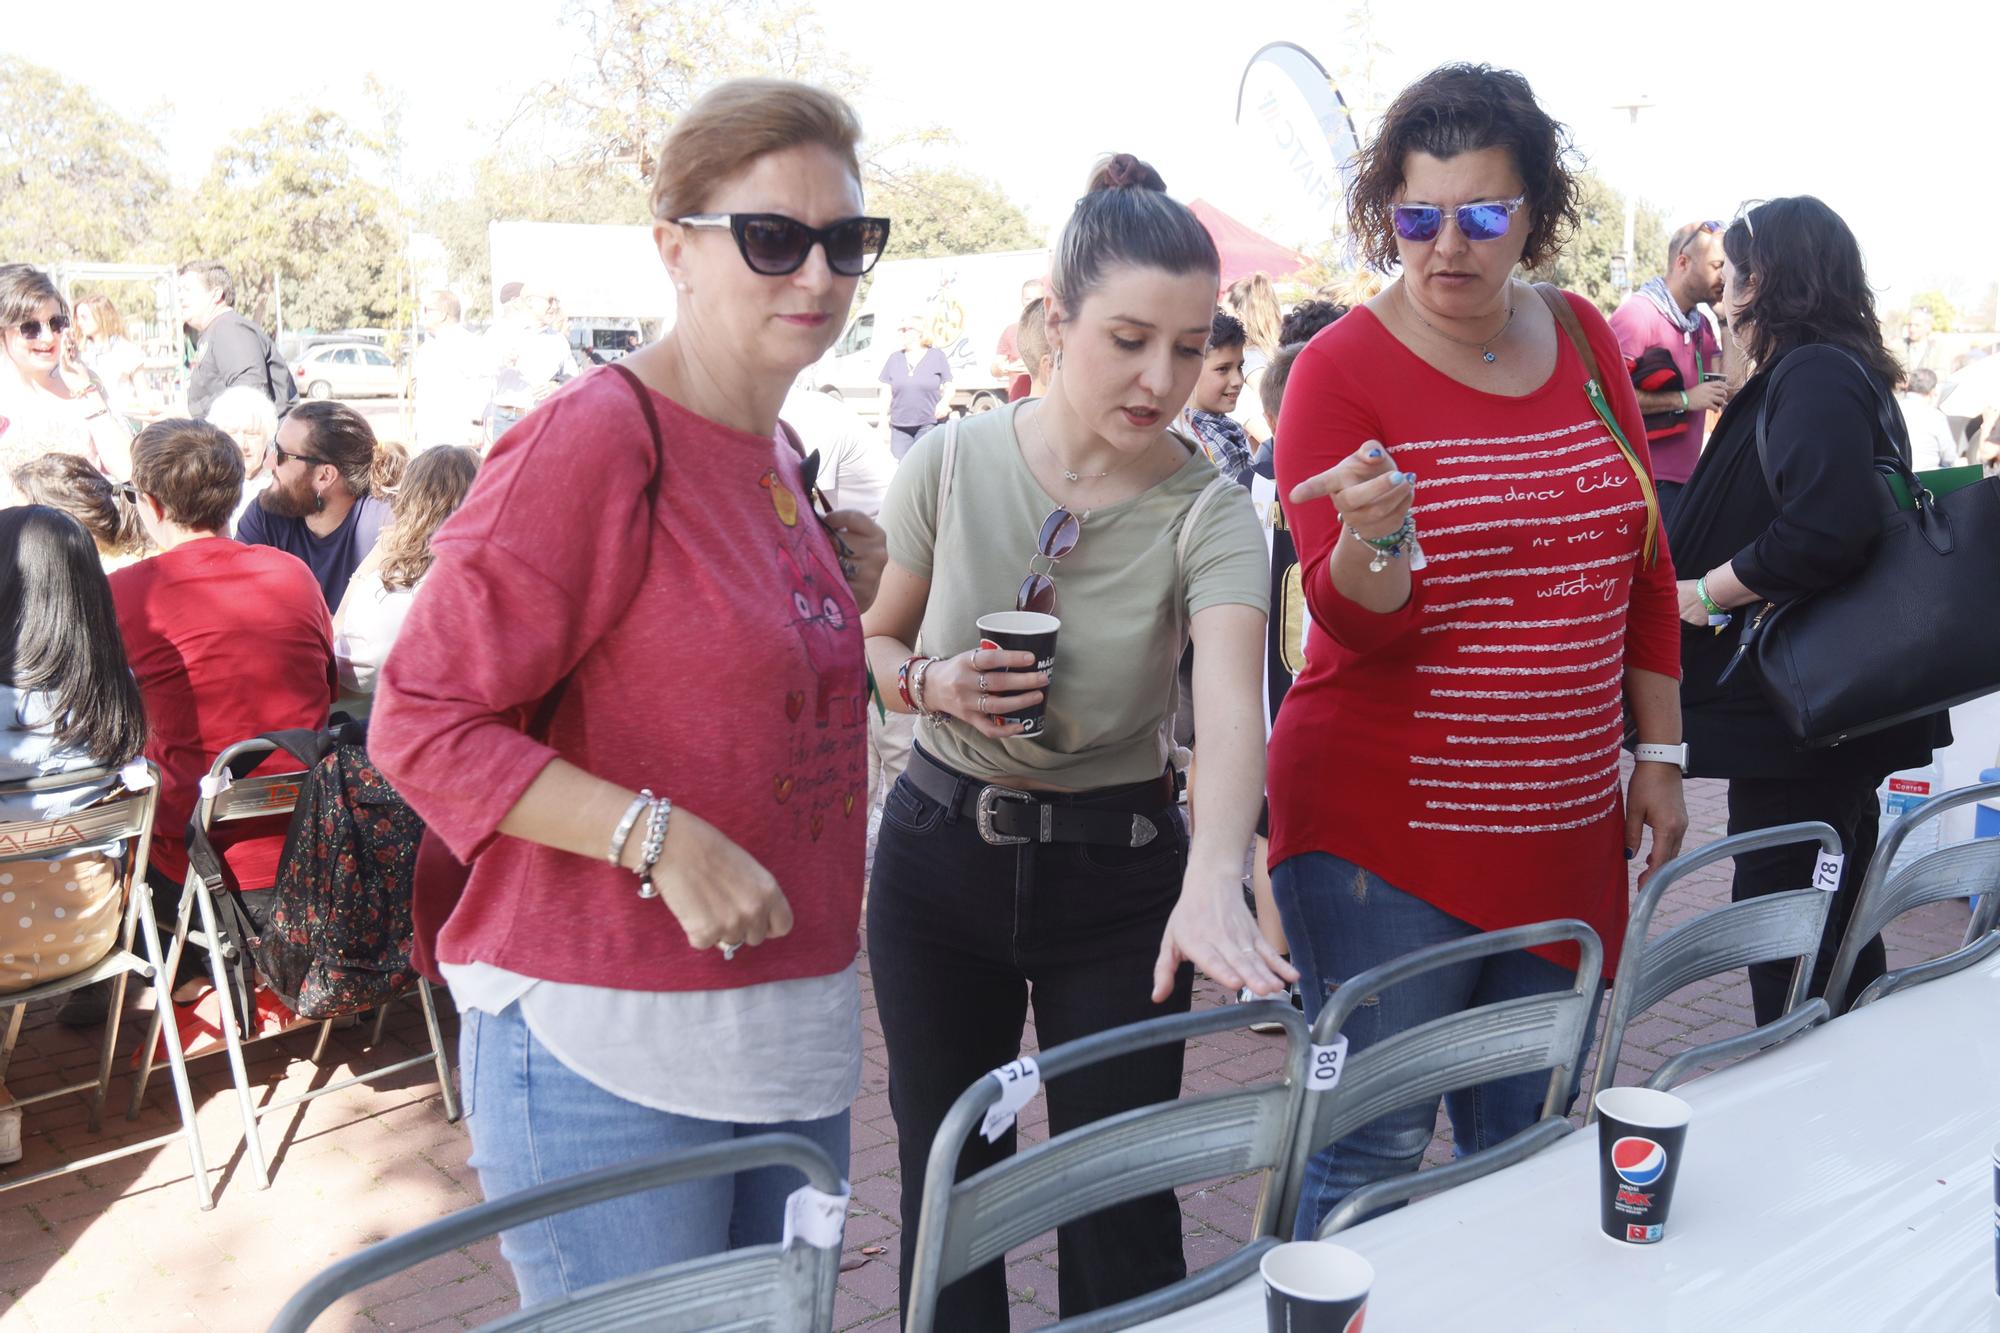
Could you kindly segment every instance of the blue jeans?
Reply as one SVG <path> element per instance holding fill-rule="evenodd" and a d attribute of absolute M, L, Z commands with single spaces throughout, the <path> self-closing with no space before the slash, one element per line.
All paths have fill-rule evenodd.
<path fill-rule="evenodd" d="M 1391 886 L 1378 876 L 1329 853 L 1309 853 L 1288 858 L 1272 870 L 1273 891 L 1303 990 L 1308 1020 L 1346 978 L 1425 947 L 1481 934 L 1481 930 Z M 1400 1032 L 1468 1008 L 1574 986 L 1574 973 L 1526 951 L 1517 951 L 1432 970 L 1370 997 L 1352 1012 L 1343 1029 L 1351 1055 Z M 1416 1170 L 1434 1133 L 1437 1101 L 1407 1107 L 1368 1123 L 1315 1155 L 1309 1162 L 1293 1233 L 1297 1239 L 1311 1239 L 1322 1219 L 1354 1189 Z M 1498 1145 L 1540 1119 L 1548 1085 L 1547 1073 L 1530 1073 L 1447 1093 L 1443 1099 L 1452 1124 L 1456 1156 Z M 1593 1005 L 1582 1048 L 1588 1051 L 1597 1022 Z M 1567 1096 L 1574 1102 L 1581 1081 L 1578 1067 Z"/>
<path fill-rule="evenodd" d="M 460 1039 L 461 1085 L 481 1189 L 492 1200 L 545 1183 L 622 1162 L 768 1132 L 799 1133 L 825 1150 L 844 1175 L 849 1155 L 849 1112 L 817 1120 L 765 1124 L 713 1122 L 651 1109 L 605 1091 L 564 1066 L 533 1036 L 516 1003 L 497 1016 L 471 1009 L 463 1014 Z M 609 1280 L 729 1249 L 781 1240 L 785 1200 L 805 1179 L 790 1168 L 772 1167 L 731 1176 L 721 1175 L 606 1201 L 526 1224 L 502 1233 L 502 1252 L 513 1269 L 523 1306 L 540 1304 Z"/>

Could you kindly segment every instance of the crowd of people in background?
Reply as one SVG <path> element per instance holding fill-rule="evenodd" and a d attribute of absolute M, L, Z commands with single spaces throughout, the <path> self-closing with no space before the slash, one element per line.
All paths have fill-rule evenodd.
<path fill-rule="evenodd" d="M 187 870 L 184 832 L 203 773 L 231 742 L 363 712 L 379 767 L 471 872 L 435 948 L 462 1015 L 461 1066 L 481 1186 L 493 1198 L 606 1163 L 782 1127 L 845 1161 L 861 1068 L 858 946 L 865 929 L 900 1141 L 905 1296 L 934 1132 L 965 1086 L 1018 1054 L 1030 1008 L 1045 1045 L 1188 1007 L 1196 968 L 1246 999 L 1287 995 L 1310 1018 L 1342 980 L 1418 946 L 1557 916 L 1590 922 L 1616 963 L 1632 869 L 1656 875 L 1685 834 L 1684 774 L 1728 779 L 1731 832 L 1822 818 L 1848 843 L 1816 994 L 1875 844 L 1875 786 L 1949 739 L 1940 714 L 1806 760 L 1749 681 L 1722 682 L 1729 618 L 1839 583 L 1863 560 L 1880 450 L 1947 467 L 1966 453 L 1935 404 L 1938 367 L 1901 364 L 1886 346 L 1852 232 L 1815 198 L 1777 199 L 1675 229 L 1654 275 L 1607 318 L 1585 299 L 1527 279 L 1558 253 L 1578 206 L 1562 133 L 1518 74 L 1451 65 L 1403 90 L 1358 164 L 1351 235 L 1369 270 L 1334 289 L 1289 292 L 1262 272 L 1225 284 L 1211 237 L 1148 164 L 1124 153 L 1101 161 L 991 362 L 1009 401 L 984 415 L 954 412 L 952 366 L 914 315 L 882 367 L 879 425 L 798 382 L 840 333 L 858 283 L 895 239 L 864 207 L 854 112 L 832 93 L 775 79 L 724 83 L 674 123 L 651 192 L 656 241 L 678 297 L 672 330 L 604 369 L 576 356 L 552 292 L 510 282 L 489 331 L 470 333 L 452 292 L 424 296 L 407 448 L 346 403 L 310 399 L 215 261 L 182 268 L 178 302 L 197 351 L 177 411 L 132 433 L 143 358 L 109 299 L 68 300 L 39 269 L 0 265 L 0 780 L 152 759 L 163 779 L 148 879 L 170 927 Z M 789 1181 L 775 1170 L 604 1202 L 503 1237 L 525 1303 L 782 1232 Z M 1063 1315 L 1112 1306 L 1184 1275 L 1177 1202 L 1164 1192 L 1060 1229 Z M 1447 969 L 1356 1015 L 1349 1051 L 1466 1006 L 1570 985 L 1576 958 L 1557 949 Z M 1417 1168 L 1437 1105 L 1386 1115 L 1315 1158 L 1297 1234 L 1364 1184 Z M 1053 1132 L 1179 1094 L 1182 1052 L 1170 1046 L 1049 1087 Z M 1498 1143 L 1539 1116 L 1547 1081 L 1526 1075 L 1444 1098 L 1462 1152 Z M 97 913 L 50 946 L 0 925 L 0 996 L 108 949 L 97 870 Z M 998 1260 L 946 1291 L 942 1327 L 1005 1329 L 1008 1301 Z M 1737 862 L 1739 899 L 1805 883 L 1797 847 Z M 0 819 L 68 812 L 106 794 L 101 781 L 0 799 Z M 983 616 L 1055 617 L 1050 656 L 995 647 Z M 246 839 L 229 857 L 245 886 L 271 882 L 278 842 Z M 1898 392 L 1910 440 L 1878 439 L 1872 403 Z M 1758 1020 L 1774 1016 L 1784 978 L 1752 969 Z M 965 1175 L 1013 1151 L 1012 1131 L 962 1154 Z M 63 1022 L 103 1022 L 107 989 L 72 998 Z M 167 988 L 196 1003 L 202 967 L 192 953 Z"/>

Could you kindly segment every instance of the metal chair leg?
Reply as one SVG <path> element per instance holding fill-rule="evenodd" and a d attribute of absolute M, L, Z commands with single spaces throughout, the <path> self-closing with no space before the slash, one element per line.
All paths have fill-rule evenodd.
<path fill-rule="evenodd" d="M 98 1067 L 97 1086 L 91 1100 L 87 1127 L 93 1135 L 101 1130 L 104 1109 L 108 1096 L 112 1067 L 130 973 L 121 969 L 114 979 L 112 994 L 105 1024 L 105 1031 Z"/>
<path fill-rule="evenodd" d="M 419 1003 L 425 1022 L 438 1074 L 441 1094 L 448 1123 L 456 1123 L 460 1118 L 460 1107 L 453 1084 L 449 1057 L 442 1040 L 440 1024 L 436 1013 L 432 988 L 426 979 L 419 978 L 418 987 Z"/>
<path fill-rule="evenodd" d="M 154 1010 L 141 1050 L 139 1066 L 133 1078 L 133 1088 L 127 1112 L 127 1120 L 137 1120 L 154 1067 L 153 1054 L 159 1042 L 162 1027 L 173 1008 L 174 979 L 187 942 L 194 908 L 192 893 L 184 888 L 181 897 L 173 939 L 163 962 L 156 956 L 148 957 L 157 970 L 153 978 Z M 147 922 L 152 924 L 150 890 L 147 885 Z M 179 1046 L 177 1023 L 172 1045 Z M 157 927 L 154 923 L 151 935 L 157 944 Z"/>
<path fill-rule="evenodd" d="M 229 1065 L 241 1116 L 246 1155 L 259 1188 L 268 1189 L 270 1181 L 261 1143 L 257 1114 L 250 1091 L 242 1049 L 243 1039 L 233 997 L 229 988 L 214 909 L 206 887 L 199 878 L 190 874 L 188 887 L 195 894 L 204 929 L 210 942 L 209 957 L 212 980 L 220 1006 L 220 1017 Z M 254 1006 L 253 995 L 244 997 Z"/>
<path fill-rule="evenodd" d="M 371 1048 L 380 1045 L 383 1035 L 389 1011 L 393 1001 L 393 997 L 377 1007 L 372 1033 L 369 1044 Z"/>
<path fill-rule="evenodd" d="M 311 1063 L 317 1065 L 321 1063 L 333 1029 L 333 1020 L 325 1020 L 320 1025 L 314 1046 L 310 1056 Z"/>
<path fill-rule="evenodd" d="M 143 880 L 136 880 L 132 891 L 141 898 L 140 930 L 147 960 L 155 970 L 155 992 L 157 1001 L 154 1026 L 157 1032 L 163 1031 L 167 1046 L 169 1067 L 201 1209 L 207 1211 L 214 1208 L 214 1199 L 197 1124 L 193 1098 L 177 1024 L 161 1024 L 162 1007 L 172 1008 L 171 973 L 163 959 L 148 886 Z M 133 1103 L 134 1116 L 143 1090 L 143 1084 L 138 1084 Z M 149 1036 L 146 1052 L 149 1065 L 153 1042 L 158 1036 Z"/>

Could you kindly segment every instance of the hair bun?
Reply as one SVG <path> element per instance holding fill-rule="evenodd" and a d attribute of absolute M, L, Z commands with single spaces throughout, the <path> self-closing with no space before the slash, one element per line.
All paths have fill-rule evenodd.
<path fill-rule="evenodd" d="M 1167 187 L 1162 177 L 1150 164 L 1126 152 L 1103 158 L 1095 167 L 1088 183 L 1086 193 L 1120 189 L 1147 189 L 1165 192 Z"/>

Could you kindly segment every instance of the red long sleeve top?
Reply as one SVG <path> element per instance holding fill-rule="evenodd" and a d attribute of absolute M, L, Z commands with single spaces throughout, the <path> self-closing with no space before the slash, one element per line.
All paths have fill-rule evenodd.
<path fill-rule="evenodd" d="M 1414 511 L 1427 567 L 1413 573 L 1409 602 L 1391 615 L 1367 611 L 1334 590 L 1329 561 L 1342 527 L 1330 502 L 1289 506 L 1311 618 L 1305 669 L 1283 703 L 1270 746 L 1271 864 L 1312 851 L 1334 853 L 1481 930 L 1576 916 L 1599 932 L 1610 969 L 1621 946 L 1628 906 L 1619 769 L 1625 671 L 1635 668 L 1679 676 L 1679 634 L 1673 568 L 1663 540 L 1655 564 L 1642 567 L 1645 506 L 1636 477 L 1586 398 L 1584 364 L 1564 337 L 1549 381 L 1528 396 L 1504 397 L 1465 386 L 1430 367 L 1363 309 L 1317 335 L 1294 365 L 1285 393 L 1276 463 L 1281 496 L 1376 438 L 1419 480 Z M 1613 373 L 1602 386 L 1628 439 L 1647 463 L 1640 411 L 1628 377 Z M 1615 337 L 1590 303 L 1570 296 L 1601 367 L 1622 366 Z M 1574 948 L 1548 954 L 1573 967 Z"/>
<path fill-rule="evenodd" d="M 477 856 L 464 896 L 439 937 L 441 962 L 486 962 L 539 979 L 635 990 L 704 991 L 839 972 L 856 958 L 866 817 L 866 684 L 859 616 L 831 545 L 800 488 L 797 454 L 779 440 L 728 429 L 654 393 L 664 441 L 657 455 L 633 390 L 609 369 L 584 375 L 509 432 L 487 460 L 465 505 L 432 538 L 436 559 L 381 674 L 370 730 L 371 752 L 387 776 L 461 859 Z M 774 875 L 796 918 L 792 932 L 725 960 L 718 949 L 692 950 L 664 902 L 639 899 L 635 876 L 600 857 L 578 856 L 500 834 L 497 827 L 544 767 L 558 756 L 605 780 L 666 795 L 717 827 Z M 524 734 L 524 720 L 565 676 L 568 681 L 545 740 Z M 647 505 L 654 469 L 661 470 L 656 503 Z"/>

